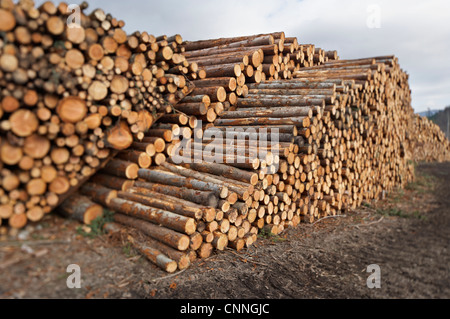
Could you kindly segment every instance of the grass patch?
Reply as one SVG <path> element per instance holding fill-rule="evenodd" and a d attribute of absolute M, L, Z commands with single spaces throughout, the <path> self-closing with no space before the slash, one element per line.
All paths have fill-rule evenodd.
<path fill-rule="evenodd" d="M 422 220 L 426 220 L 426 217 L 419 212 L 420 211 L 415 211 L 411 213 L 410 214 L 405 212 L 400 209 L 396 208 L 388 208 L 386 209 L 377 209 L 376 212 L 381 215 L 384 216 L 392 217 L 407 218 L 413 218 Z"/>
<path fill-rule="evenodd" d="M 407 184 L 405 187 L 406 190 L 413 191 L 417 192 L 421 194 L 431 191 L 433 189 L 436 182 L 436 178 L 435 177 L 422 172 L 416 174 L 416 180 Z"/>
<path fill-rule="evenodd" d="M 372 205 L 368 202 L 363 202 L 362 205 L 363 207 L 372 208 Z"/>
<path fill-rule="evenodd" d="M 428 218 L 424 215 L 420 213 L 422 212 L 418 211 L 414 211 L 412 214 L 412 217 L 415 218 L 419 219 L 420 220 L 425 220 Z"/>
<path fill-rule="evenodd" d="M 127 242 L 125 246 L 122 247 L 122 251 L 126 256 L 128 258 L 133 257 L 135 256 L 135 252 L 130 242 Z"/>
<path fill-rule="evenodd" d="M 405 194 L 404 190 L 400 188 L 398 189 L 389 195 L 388 194 L 389 200 L 390 198 L 393 203 L 398 203 L 403 200 L 404 200 Z"/>
<path fill-rule="evenodd" d="M 100 235 L 104 234 L 103 228 L 105 224 L 109 222 L 113 222 L 113 220 L 114 212 L 111 211 L 107 209 L 103 209 L 103 215 L 93 220 L 90 225 L 88 225 L 78 226 L 76 230 L 78 234 L 84 237 L 93 238 L 94 238 Z"/>
<path fill-rule="evenodd" d="M 381 215 L 386 216 L 399 217 L 406 218 L 409 216 L 400 209 L 396 208 L 389 208 L 387 209 L 377 209 L 377 213 Z"/>
<path fill-rule="evenodd" d="M 278 235 L 273 234 L 273 233 L 268 231 L 264 229 L 261 229 L 258 235 L 260 238 L 267 239 L 275 243 L 279 242 L 283 242 L 287 239 Z"/>
<path fill-rule="evenodd" d="M 35 240 L 43 240 L 46 238 L 42 235 L 37 233 L 32 233 L 31 236 L 32 239 Z"/>

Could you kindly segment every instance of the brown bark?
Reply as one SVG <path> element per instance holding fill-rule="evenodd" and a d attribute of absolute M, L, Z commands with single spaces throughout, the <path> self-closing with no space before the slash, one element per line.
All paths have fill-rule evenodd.
<path fill-rule="evenodd" d="M 114 220 L 119 223 L 135 228 L 141 231 L 152 238 L 161 242 L 180 251 L 184 251 L 188 249 L 190 242 L 190 238 L 186 235 L 177 232 L 166 228 L 162 226 L 155 225 L 151 223 L 143 221 L 139 219 L 120 214 L 116 213 L 118 214 L 114 214 Z"/>
<path fill-rule="evenodd" d="M 58 208 L 61 214 L 65 216 L 79 221 L 85 224 L 90 224 L 95 219 L 103 215 L 103 206 L 93 203 L 88 197 L 76 194 L 66 199 Z"/>

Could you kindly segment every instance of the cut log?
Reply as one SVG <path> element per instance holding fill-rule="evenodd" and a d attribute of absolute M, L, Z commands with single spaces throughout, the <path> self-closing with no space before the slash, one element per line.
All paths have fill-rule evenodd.
<path fill-rule="evenodd" d="M 63 99 L 59 103 L 57 108 L 57 112 L 62 121 L 69 123 L 76 123 L 80 121 L 85 117 L 87 113 L 87 109 L 85 101 L 77 97 L 71 96 Z"/>
<path fill-rule="evenodd" d="M 188 236 L 166 228 L 161 226 L 155 225 L 151 223 L 143 221 L 139 219 L 127 216 L 118 213 L 114 215 L 114 220 L 119 223 L 135 228 L 141 231 L 152 238 L 161 242 L 180 251 L 184 251 L 189 248 L 190 240 Z"/>
<path fill-rule="evenodd" d="M 76 194 L 66 199 L 58 208 L 59 212 L 64 216 L 73 219 L 77 220 L 85 224 L 89 225 L 93 220 L 102 216 L 103 214 L 103 207 L 100 205 L 92 202 L 88 197 Z"/>

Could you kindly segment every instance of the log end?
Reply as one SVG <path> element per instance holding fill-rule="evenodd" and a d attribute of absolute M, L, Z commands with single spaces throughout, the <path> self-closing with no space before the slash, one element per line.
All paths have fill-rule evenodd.
<path fill-rule="evenodd" d="M 26 225 L 27 221 L 27 217 L 25 213 L 20 213 L 22 214 L 12 214 L 9 219 L 9 223 L 10 227 L 18 229 L 22 228 Z"/>
<path fill-rule="evenodd" d="M 215 220 L 216 216 L 216 209 L 211 207 L 212 208 L 207 208 L 203 209 L 203 220 L 207 222 L 211 222 Z"/>
<path fill-rule="evenodd" d="M 194 219 L 192 218 L 190 218 L 186 221 L 185 226 L 185 233 L 189 235 L 190 235 L 194 234 L 197 228 L 197 225 Z"/>
<path fill-rule="evenodd" d="M 198 250 L 200 247 L 203 241 L 203 238 L 201 234 L 197 232 L 194 232 L 190 237 L 190 249 L 194 250 Z"/>
<path fill-rule="evenodd" d="M 190 244 L 190 237 L 188 236 L 183 236 L 179 239 L 178 243 L 177 248 L 179 251 L 184 251 L 188 249 Z"/>
<path fill-rule="evenodd" d="M 228 245 L 228 236 L 224 235 L 226 234 L 219 233 L 215 233 L 215 237 L 212 243 L 214 247 L 218 250 L 224 250 Z"/>
<path fill-rule="evenodd" d="M 103 207 L 100 205 L 96 204 L 86 209 L 86 210 L 83 218 L 86 225 L 90 225 L 92 221 L 99 217 L 103 216 Z"/>
<path fill-rule="evenodd" d="M 190 259 L 189 255 L 183 255 L 178 261 L 178 269 L 181 270 L 185 269 L 189 267 L 191 263 L 191 259 Z"/>
<path fill-rule="evenodd" d="M 176 271 L 178 266 L 176 262 L 170 259 L 164 255 L 161 254 L 157 256 L 156 260 L 156 264 L 167 272 L 170 273 L 172 273 Z"/>
<path fill-rule="evenodd" d="M 212 255 L 213 247 L 211 243 L 208 243 L 204 242 L 201 246 L 197 253 L 200 258 L 207 258 Z"/>

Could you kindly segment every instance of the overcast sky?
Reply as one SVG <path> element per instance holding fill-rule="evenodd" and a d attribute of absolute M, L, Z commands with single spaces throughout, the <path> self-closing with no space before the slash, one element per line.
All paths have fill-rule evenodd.
<path fill-rule="evenodd" d="M 300 43 L 312 43 L 326 50 L 337 50 L 341 59 L 369 57 L 395 54 L 399 59 L 401 67 L 409 73 L 412 92 L 412 104 L 416 112 L 432 109 L 441 109 L 450 104 L 450 1 L 446 0 L 421 1 L 417 0 L 362 0 L 282 0 L 248 0 L 244 1 L 230 0 L 195 0 L 191 1 L 169 0 L 87 0 L 89 4 L 88 12 L 98 7 L 126 22 L 125 28 L 128 33 L 136 30 L 145 31 L 155 35 L 165 35 L 181 34 L 184 40 L 194 40 L 283 31 L 290 37 L 296 36 Z M 74 4 L 82 1 L 74 0 Z"/>

